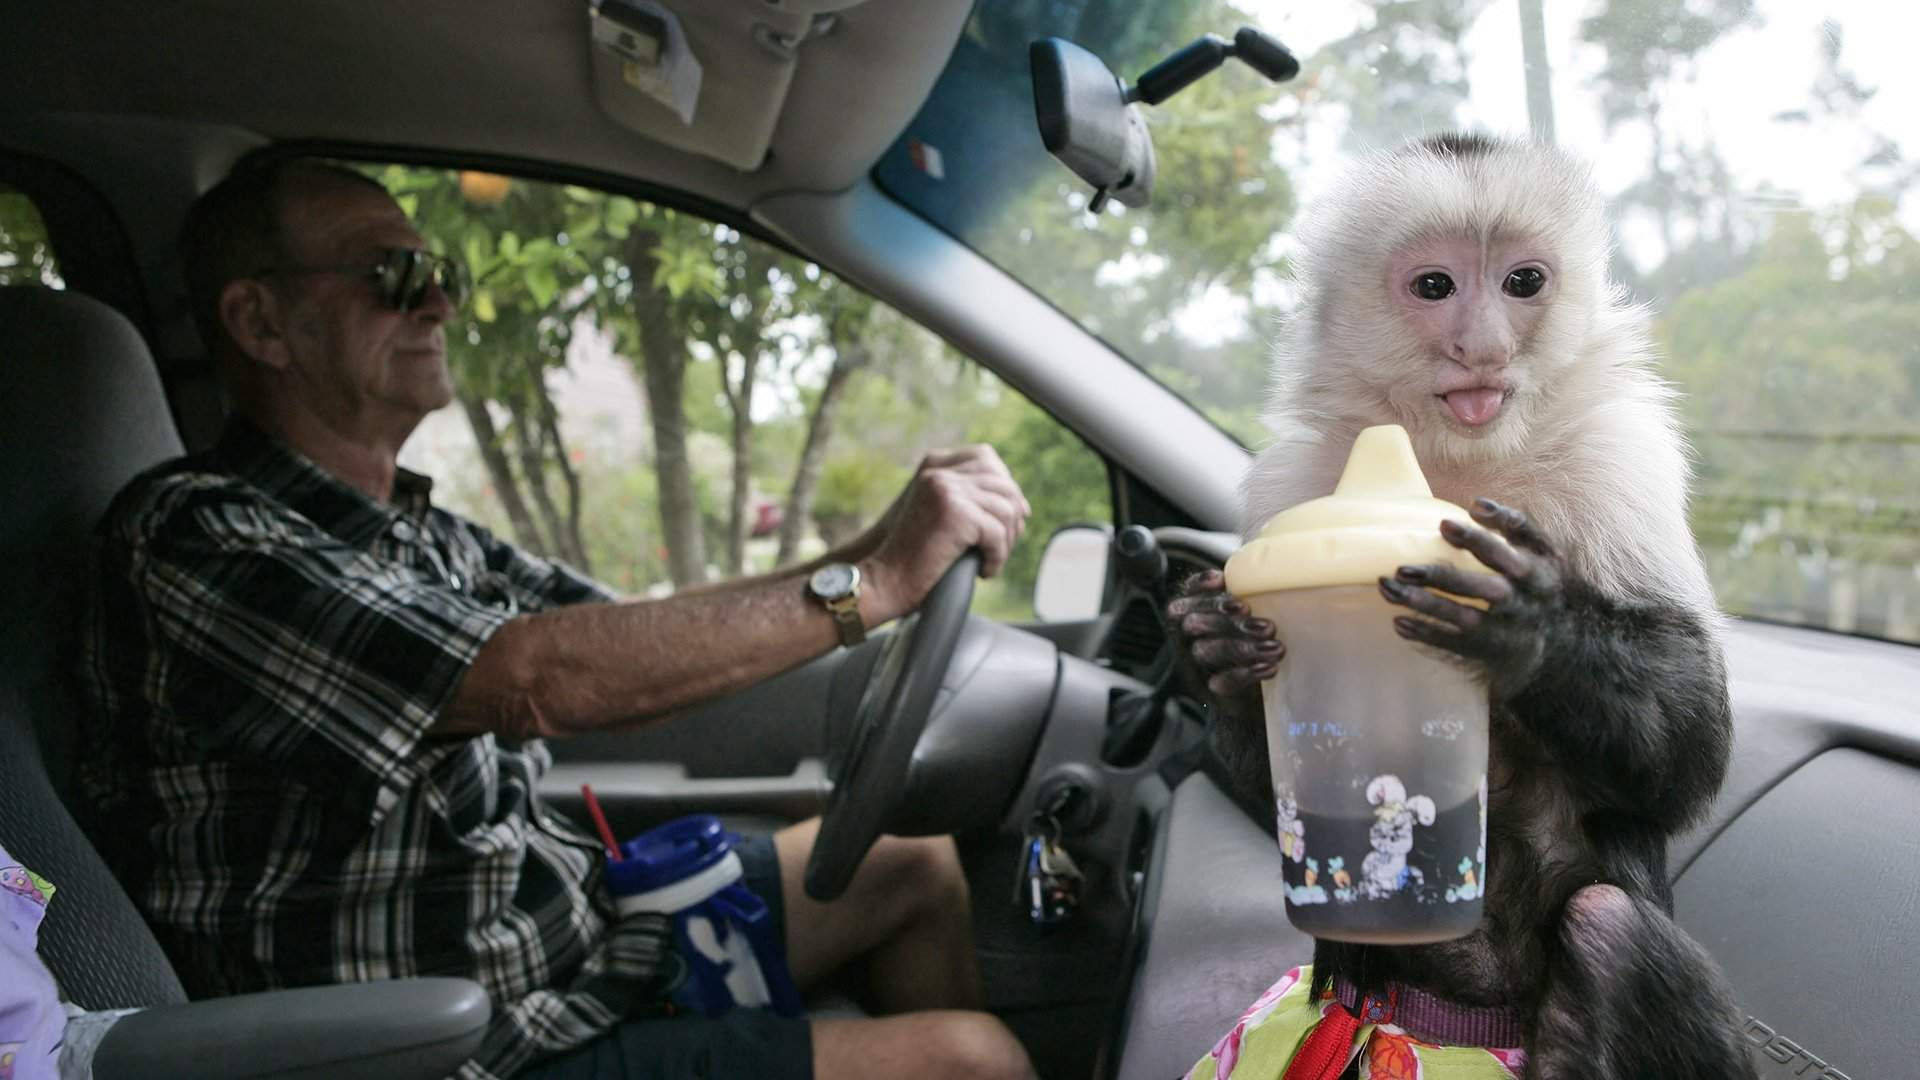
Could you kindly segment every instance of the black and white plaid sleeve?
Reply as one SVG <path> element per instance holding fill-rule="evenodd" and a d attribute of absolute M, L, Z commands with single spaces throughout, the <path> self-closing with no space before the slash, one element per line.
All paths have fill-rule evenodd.
<path fill-rule="evenodd" d="M 487 639 L 514 614 L 401 564 L 379 560 L 242 486 L 208 479 L 165 485 L 133 527 L 145 533 L 129 568 L 136 591 L 146 596 L 161 655 L 159 697 L 201 717 L 206 749 L 253 758 L 333 792 L 355 814 L 378 820 L 415 780 L 415 750 Z"/>

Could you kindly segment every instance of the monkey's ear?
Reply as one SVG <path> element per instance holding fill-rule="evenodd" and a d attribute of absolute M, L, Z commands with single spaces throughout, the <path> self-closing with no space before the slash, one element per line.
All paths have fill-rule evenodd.
<path fill-rule="evenodd" d="M 218 304 L 218 311 L 223 325 L 241 353 L 255 361 L 277 369 L 285 368 L 291 361 L 285 337 L 285 309 L 278 295 L 263 282 L 256 279 L 239 279 L 229 282 L 222 290 Z"/>

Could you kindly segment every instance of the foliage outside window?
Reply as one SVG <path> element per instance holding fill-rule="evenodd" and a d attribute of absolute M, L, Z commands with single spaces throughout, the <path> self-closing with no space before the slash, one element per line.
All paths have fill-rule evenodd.
<path fill-rule="evenodd" d="M 25 195 L 0 184 L 0 285 L 38 284 L 56 288 L 64 287 L 43 222 L 38 211 Z"/>
<path fill-rule="evenodd" d="M 791 563 L 855 536 L 887 508 L 926 449 L 978 441 L 993 443 L 1030 495 L 1035 512 L 1004 573 L 976 589 L 976 609 L 999 618 L 1028 618 L 1039 553 L 1052 528 L 1075 520 L 1111 520 L 1105 463 L 1051 418 L 928 332 L 814 265 L 729 228 L 639 200 L 588 189 L 481 174 L 385 166 L 371 170 L 395 195 L 433 246 L 464 259 L 476 283 L 471 299 L 447 329 L 458 401 L 428 420 L 407 447 L 406 461 L 438 478 L 437 499 L 537 552 L 565 560 L 625 593 L 650 593 Z"/>
<path fill-rule="evenodd" d="M 1034 288 L 1252 447 L 1264 437 L 1258 421 L 1271 319 L 1293 302 L 1284 274 L 1295 210 L 1321 192 L 1351 153 L 1450 127 L 1547 136 L 1592 161 L 1622 238 L 1613 273 L 1650 307 L 1698 460 L 1692 517 L 1722 604 L 1732 612 L 1920 642 L 1920 126 L 1920 81 L 1905 47 L 1911 15 L 1903 5 L 1804 5 L 1785 0 L 1407 0 L 1395 3 L 1188 0 L 1123 6 L 1075 0 L 982 0 L 932 98 L 875 172 L 879 183 Z M 1080 42 L 1128 79 L 1203 31 L 1225 35 L 1251 21 L 1279 37 L 1302 58 L 1300 78 L 1276 88 L 1233 63 L 1148 114 L 1160 165 L 1152 207 L 1085 214 L 1085 190 L 1033 140 L 1026 42 L 1050 34 Z M 925 170 L 925 146 L 940 151 L 939 176 Z"/>

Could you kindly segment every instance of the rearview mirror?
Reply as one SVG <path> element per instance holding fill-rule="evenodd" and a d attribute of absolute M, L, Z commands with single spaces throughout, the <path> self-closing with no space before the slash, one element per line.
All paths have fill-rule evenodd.
<path fill-rule="evenodd" d="M 1029 46 L 1038 127 L 1047 150 L 1096 190 L 1089 209 L 1097 213 L 1109 196 L 1128 206 L 1141 207 L 1149 203 L 1155 168 L 1154 150 L 1139 108 L 1128 102 L 1126 88 L 1098 57 L 1078 45 L 1059 38 L 1043 38 Z"/>
<path fill-rule="evenodd" d="M 1094 54 L 1064 38 L 1044 38 L 1031 43 L 1029 57 L 1038 123 L 1045 149 L 1096 190 L 1086 209 L 1097 215 L 1110 197 L 1128 206 L 1143 207 L 1149 203 L 1156 169 L 1153 145 L 1137 102 L 1156 106 L 1231 58 L 1237 58 L 1276 84 L 1295 77 L 1300 65 L 1283 44 L 1257 28 L 1244 25 L 1230 42 L 1208 33 L 1159 62 L 1129 88 Z"/>
<path fill-rule="evenodd" d="M 1033 606 L 1036 618 L 1043 623 L 1083 621 L 1096 618 L 1102 610 L 1109 574 L 1108 562 L 1111 545 L 1111 530 L 1105 526 L 1081 524 L 1062 527 L 1051 536 L 1040 559 L 1034 589 Z"/>

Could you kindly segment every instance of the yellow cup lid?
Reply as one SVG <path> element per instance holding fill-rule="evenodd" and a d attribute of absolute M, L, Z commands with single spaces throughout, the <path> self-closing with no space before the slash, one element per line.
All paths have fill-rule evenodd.
<path fill-rule="evenodd" d="M 1275 515 L 1257 536 L 1230 558 L 1225 568 L 1227 590 L 1238 596 L 1326 586 L 1369 584 L 1404 565 L 1450 563 L 1466 570 L 1487 571 L 1475 556 L 1446 542 L 1439 533 L 1439 521 L 1450 518 L 1471 525 L 1471 519 L 1461 507 L 1433 496 L 1404 429 L 1396 424 L 1366 428 L 1359 434 L 1334 494 L 1296 505 Z"/>

